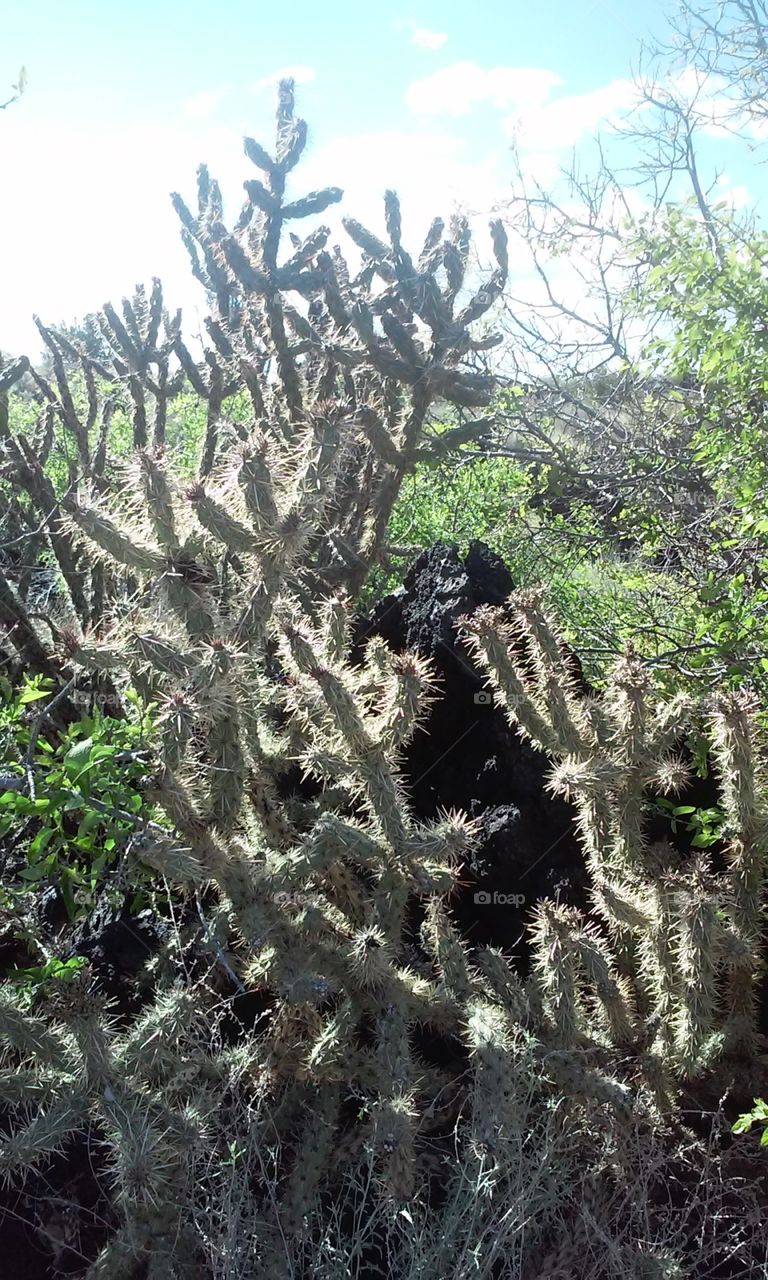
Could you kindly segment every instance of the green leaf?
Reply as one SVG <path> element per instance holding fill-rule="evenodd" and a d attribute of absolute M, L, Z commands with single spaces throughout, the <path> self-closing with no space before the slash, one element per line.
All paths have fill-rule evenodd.
<path fill-rule="evenodd" d="M 29 798 L 21 793 L 9 790 L 0 794 L 0 808 L 5 809 L 17 810 L 23 813 L 29 810 L 30 803 Z"/>
<path fill-rule="evenodd" d="M 708 848 L 717 841 L 718 837 L 713 833 L 701 832 L 692 838 L 690 844 L 692 848 Z"/>
<path fill-rule="evenodd" d="M 26 705 L 44 699 L 49 696 L 48 691 L 34 688 L 27 688 L 19 695 L 18 699 L 19 705 Z"/>
<path fill-rule="evenodd" d="M 91 738 L 87 738 L 70 749 L 64 757 L 64 766 L 69 777 L 74 781 L 82 775 L 89 766 L 91 752 L 93 743 Z"/>
<path fill-rule="evenodd" d="M 751 1130 L 753 1123 L 753 1117 L 749 1112 L 739 1117 L 733 1125 L 732 1128 L 732 1132 L 738 1134 L 749 1132 Z"/>
<path fill-rule="evenodd" d="M 95 811 L 89 811 L 84 817 L 80 823 L 78 831 L 78 836 L 82 837 L 92 832 L 103 823 L 105 816 Z"/>
<path fill-rule="evenodd" d="M 73 873 L 66 867 L 62 869 L 62 874 L 60 880 L 60 889 L 65 906 L 70 920 L 74 920 L 76 915 L 76 906 L 72 890 L 72 879 Z"/>
<path fill-rule="evenodd" d="M 36 882 L 45 877 L 46 873 L 46 866 L 42 863 L 23 868 L 20 873 L 20 877 L 25 881 Z"/>
<path fill-rule="evenodd" d="M 56 833 L 55 829 L 50 827 L 44 827 L 38 834 L 29 846 L 29 854 L 35 857 L 44 851 Z"/>

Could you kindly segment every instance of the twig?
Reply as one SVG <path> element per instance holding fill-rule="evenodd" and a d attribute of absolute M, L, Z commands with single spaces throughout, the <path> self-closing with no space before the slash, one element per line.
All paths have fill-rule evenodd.
<path fill-rule="evenodd" d="M 207 940 L 216 953 L 218 959 L 233 983 L 241 993 L 245 992 L 246 988 L 229 964 L 218 942 L 212 933 L 203 913 L 199 890 L 195 889 L 195 897 L 198 914 Z"/>
<path fill-rule="evenodd" d="M 29 741 L 25 757 L 25 770 L 30 798 L 34 801 L 36 797 L 34 775 L 34 756 L 36 744 L 42 725 L 56 706 L 64 699 L 76 681 L 73 676 L 54 696 L 37 715 L 31 726 Z"/>

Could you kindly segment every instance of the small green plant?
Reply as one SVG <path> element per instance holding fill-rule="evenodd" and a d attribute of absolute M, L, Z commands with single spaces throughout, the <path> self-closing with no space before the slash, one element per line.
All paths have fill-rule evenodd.
<path fill-rule="evenodd" d="M 738 1134 L 750 1132 L 755 1123 L 764 1125 L 759 1141 L 761 1146 L 768 1147 L 768 1103 L 761 1098 L 757 1098 L 754 1103 L 753 1109 L 749 1112 L 742 1114 L 732 1126 L 732 1132 Z"/>
<path fill-rule="evenodd" d="M 75 920 L 90 908 L 124 855 L 143 803 L 141 785 L 147 768 L 146 749 L 152 714 L 134 698 L 132 719 L 118 719 L 103 715 L 98 709 L 83 715 L 63 732 L 36 732 L 33 726 L 40 702 L 51 695 L 51 682 L 42 676 L 25 677 L 20 692 L 14 697 L 7 682 L 2 685 L 5 704 L 0 711 L 0 736 L 5 790 L 0 795 L 0 839 L 9 851 L 10 868 L 6 865 L 6 878 L 19 889 L 48 884 L 59 889 L 70 919 Z M 135 909 L 143 902 L 142 872 L 131 871 Z"/>
<path fill-rule="evenodd" d="M 51 957 L 41 965 L 33 966 L 15 970 L 8 974 L 8 980 L 16 985 L 27 989 L 33 996 L 42 991 L 48 991 L 58 982 L 72 982 L 88 963 L 85 956 L 72 956 L 65 961 L 55 957 Z"/>
<path fill-rule="evenodd" d="M 718 806 L 705 808 L 692 805 L 680 805 L 662 797 L 655 800 L 655 807 L 670 818 L 671 830 L 674 835 L 680 830 L 691 836 L 690 845 L 691 849 L 704 849 L 712 847 L 722 837 L 724 820 L 724 814 Z"/>

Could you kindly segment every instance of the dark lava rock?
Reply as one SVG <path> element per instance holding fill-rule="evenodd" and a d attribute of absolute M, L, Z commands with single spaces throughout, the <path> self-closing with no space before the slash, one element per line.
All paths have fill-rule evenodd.
<path fill-rule="evenodd" d="M 464 561 L 459 556 L 457 546 L 438 542 L 421 554 L 414 563 L 405 579 L 403 588 L 384 598 L 374 607 L 368 619 L 360 620 L 356 637 L 358 644 L 373 635 L 380 635 L 397 651 L 412 650 L 431 657 L 441 654 L 445 659 L 457 651 L 455 624 L 458 618 L 484 604 L 501 605 L 516 585 L 504 562 L 483 543 L 473 542 Z M 478 688 L 483 681 L 477 676 Z"/>
<path fill-rule="evenodd" d="M 588 910 L 587 877 L 571 806 L 546 792 L 550 760 L 519 736 L 485 690 L 485 679 L 458 635 L 457 619 L 483 605 L 503 606 L 515 584 L 503 560 L 478 540 L 463 558 L 454 544 L 438 543 L 423 552 L 412 566 L 401 589 L 381 600 L 366 618 L 358 619 L 354 634 L 353 659 L 361 660 L 365 641 L 380 635 L 394 651 L 413 650 L 431 659 L 440 678 L 441 694 L 408 750 L 403 771 L 416 816 L 427 821 L 443 809 L 458 808 L 481 821 L 482 839 L 473 862 L 464 869 L 460 891 L 451 905 L 470 945 L 490 944 L 513 949 L 524 966 L 528 947 L 518 945 L 535 901 L 546 896 Z M 683 862 L 691 856 L 690 834 L 680 822 L 674 828 L 668 816 L 650 809 L 646 829 L 649 840 L 669 840 Z M 694 776 L 677 802 L 706 808 L 717 805 L 720 796 L 715 778 Z M 574 652 L 564 649 L 581 690 L 593 693 Z M 714 864 L 722 871 L 722 848 L 709 850 Z M 762 996 L 768 1025 L 768 981 Z M 681 753 L 693 762 L 684 744 L 680 744 Z"/>
<path fill-rule="evenodd" d="M 368 618 L 359 620 L 354 637 L 357 656 L 371 636 L 382 636 L 395 651 L 413 650 L 431 658 L 439 675 L 441 696 L 434 703 L 428 720 L 409 746 L 404 765 L 405 782 L 418 818 L 431 819 L 442 809 L 460 809 L 480 820 L 483 836 L 475 857 L 462 875 L 461 889 L 452 901 L 452 911 L 471 945 L 491 944 L 515 949 L 535 901 L 547 895 L 586 908 L 586 877 L 571 806 L 545 792 L 550 763 L 545 755 L 522 740 L 484 690 L 485 680 L 457 635 L 457 619 L 485 604 L 502 605 L 516 585 L 503 561 L 484 544 L 475 541 L 463 559 L 454 545 L 438 543 L 419 556 L 405 579 L 403 588 L 379 602 Z"/>
<path fill-rule="evenodd" d="M 135 1012 L 149 991 L 144 992 L 136 980 L 149 959 L 158 952 L 173 927 L 170 921 L 147 909 L 132 914 L 126 903 L 121 906 L 114 906 L 105 896 L 96 905 L 93 911 L 75 927 L 68 939 L 68 954 L 88 957 L 89 968 L 102 992 L 112 998 L 121 1012 Z"/>

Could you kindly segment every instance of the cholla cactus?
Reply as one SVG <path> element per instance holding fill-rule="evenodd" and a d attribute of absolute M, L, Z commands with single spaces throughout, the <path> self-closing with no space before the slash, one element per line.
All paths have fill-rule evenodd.
<path fill-rule="evenodd" d="M 312 1162 L 302 1139 L 286 1182 L 283 1224 L 300 1233 L 326 1166 L 320 1150 L 332 1150 L 342 1097 L 362 1092 L 368 1103 L 368 1137 L 383 1195 L 405 1203 L 416 1187 L 419 1119 L 434 1073 L 414 1058 L 411 1039 L 415 1026 L 432 1027 L 440 1034 L 457 1034 L 468 989 L 482 989 L 478 978 L 460 976 L 466 960 L 443 907 L 475 837 L 475 823 L 449 812 L 426 824 L 415 821 L 399 773 L 399 759 L 434 696 L 430 665 L 413 655 L 397 655 L 374 643 L 359 667 L 347 665 L 343 603 L 330 597 L 309 614 L 265 511 L 281 512 L 271 477 L 249 551 L 242 537 L 237 552 L 245 573 L 241 605 L 222 610 L 209 603 L 201 584 L 199 608 L 165 593 L 117 622 L 104 648 L 67 637 L 69 660 L 144 680 L 161 704 L 159 749 L 164 756 L 147 797 L 164 808 L 174 833 L 148 825 L 134 851 L 170 879 L 214 882 L 237 935 L 246 987 L 269 990 L 276 1004 L 252 1074 L 276 1107 L 301 1091 L 316 1141 Z M 130 1072 L 141 1062 L 144 1075 L 153 1085 L 164 1078 L 192 1008 L 181 995 L 146 1015 L 159 1024 L 150 1036 L 140 1022 L 125 1041 L 118 1058 Z M 154 479 L 145 491 L 148 503 L 163 497 L 155 525 L 188 541 L 191 515 L 171 483 Z M 127 538 L 104 517 L 73 507 L 71 524 L 105 556 L 122 557 Z M 437 972 L 415 967 L 406 909 L 417 898 L 427 906 L 425 940 Z M 295 763 L 327 788 L 317 801 L 281 797 L 284 775 Z M 244 486 L 234 484 L 220 509 L 247 530 L 248 508 L 235 503 Z M 148 522 L 135 532 L 150 557 L 163 556 Z M 196 621 L 202 609 L 214 617 L 221 634 L 200 637 Z M 260 589 L 270 573 L 275 583 L 274 595 Z"/>
<path fill-rule="evenodd" d="M 678 792 L 688 776 L 678 746 L 697 709 L 684 694 L 664 703 L 654 693 L 644 669 L 631 650 L 616 665 L 602 697 L 586 696 L 575 688 L 571 667 L 535 592 L 514 592 L 504 610 L 485 608 L 463 621 L 464 631 L 512 724 L 554 759 L 549 788 L 573 802 L 591 879 L 594 908 L 604 922 L 605 937 L 566 908 L 540 903 L 533 929 L 536 973 L 545 1015 L 564 1050 L 602 1041 L 617 1048 L 652 1043 L 654 1055 L 686 1076 L 697 1075 L 724 1050 L 752 1052 L 756 1037 L 755 984 L 761 970 L 760 937 L 766 878 L 766 817 L 761 807 L 762 771 L 756 744 L 754 710 L 740 694 L 714 699 L 710 713 L 714 757 L 721 779 L 730 855 L 729 873 L 717 876 L 701 860 L 676 870 L 669 847 L 652 843 L 647 833 L 648 797 Z"/>
<path fill-rule="evenodd" d="M 184 1266 L 173 1264 L 179 1233 L 186 1234 L 190 1159 L 205 1135 L 205 1120 L 210 1104 L 204 1087 L 222 1076 L 222 1068 L 193 1035 L 194 1010 L 186 992 L 169 992 L 125 1033 L 118 1036 L 108 1007 L 83 973 L 48 997 L 43 1016 L 27 1011 L 23 996 L 5 991 L 0 1002 L 0 1095 L 10 1111 L 11 1127 L 0 1143 L 0 1177 L 5 1185 L 22 1185 L 31 1174 L 64 1148 L 74 1134 L 86 1130 L 104 1150 L 105 1166 L 124 1225 L 94 1269 L 92 1275 L 127 1273 L 139 1257 L 165 1275 L 184 1276 Z M 178 1085 L 182 1062 L 188 1069 L 182 1085 Z M 19 1090 L 19 1070 L 24 1080 L 24 1091 Z"/>
<path fill-rule="evenodd" d="M 339 201 L 343 193 L 335 186 L 292 200 L 285 193 L 306 144 L 306 124 L 294 114 L 293 82 L 279 85 L 276 144 L 273 153 L 246 137 L 245 155 L 264 177 L 245 179 L 246 204 L 231 231 L 223 223 L 221 191 L 204 166 L 199 169 L 196 213 L 175 193 L 173 199 L 194 273 L 214 306 L 206 325 L 209 345 L 198 362 L 182 339 L 180 314 L 168 314 L 159 282 L 99 316 L 106 361 L 37 321 L 53 369 L 51 380 L 22 360 L 2 372 L 0 418 L 6 422 L 8 388 L 23 375 L 31 378 L 40 408 L 38 439 L 3 428 L 0 476 L 12 482 L 17 523 L 34 534 L 28 548 L 53 552 L 80 626 L 99 625 L 109 604 L 132 590 L 132 573 L 165 578 L 164 593 L 202 635 L 216 622 L 201 597 L 220 603 L 230 581 L 241 577 L 238 556 L 261 551 L 261 591 L 270 596 L 284 567 L 300 568 L 313 595 L 346 585 L 357 591 L 371 567 L 386 558 L 385 529 L 404 476 L 431 450 L 443 452 L 487 430 L 488 418 L 471 421 L 472 410 L 489 404 L 496 383 L 476 362 L 490 340 L 473 338 L 471 328 L 501 294 L 507 275 L 506 235 L 499 220 L 490 225 L 496 268 L 478 290 L 461 301 L 470 245 L 468 223 L 457 216 L 447 233 L 440 218 L 433 222 L 421 254 L 412 256 L 403 243 L 398 199 L 390 190 L 385 197 L 386 241 L 347 217 L 343 224 L 362 260 L 356 274 L 336 248 L 329 252 L 330 229 L 317 225 L 303 241 L 291 229 Z M 176 527 L 171 520 L 172 485 L 159 463 L 174 405 L 184 392 L 198 396 L 206 417 L 195 485 L 189 494 L 196 519 Z M 61 426 L 68 493 L 75 501 L 80 525 L 119 565 L 79 554 L 72 526 L 60 522 L 59 498 L 43 468 L 53 443 L 60 439 L 53 426 Z M 133 490 L 116 471 L 113 442 L 117 420 L 129 427 L 139 462 L 133 478 L 151 545 L 114 514 L 120 498 Z M 438 399 L 463 419 L 450 432 L 429 433 L 430 410 Z M 217 481 L 223 472 L 240 491 L 235 512 Z M 214 564 L 203 553 L 211 537 L 226 550 Z M 246 628 L 259 622 L 259 592 L 256 583 Z M 96 511 L 89 498 L 109 494 L 108 510 Z M 24 656 L 32 657 L 33 630 Z"/>
<path fill-rule="evenodd" d="M 245 181 L 247 202 L 233 230 L 226 230 L 218 185 L 200 169 L 196 215 L 174 196 L 192 266 L 216 307 L 206 327 L 212 345 L 197 363 L 181 340 L 180 320 L 165 313 L 159 284 L 100 318 L 113 359 L 105 364 L 39 325 L 53 364 L 52 381 L 32 374 L 43 405 L 38 444 L 3 429 L 4 468 L 40 514 L 73 606 L 52 661 L 19 594 L 0 577 L 0 618 L 12 624 L 26 659 L 139 690 L 158 705 L 157 766 L 145 798 L 168 822 L 137 816 L 129 853 L 176 884 L 210 888 L 237 985 L 264 996 L 264 1022 L 230 1051 L 213 1048 L 214 1017 L 197 990 L 161 988 L 135 1023 L 119 1031 L 88 987 L 75 984 L 38 1016 L 8 995 L 0 997 L 1 1096 L 14 1112 L 0 1148 L 0 1176 L 9 1183 L 60 1150 L 74 1131 L 93 1129 L 102 1139 L 121 1228 L 91 1269 L 92 1277 L 127 1274 L 140 1258 L 150 1275 L 182 1275 L 197 1246 L 193 1161 L 207 1140 L 229 1147 L 229 1098 L 240 1103 L 232 1150 L 255 1150 L 277 1214 L 247 1274 L 293 1274 L 287 1252 L 311 1238 L 322 1188 L 348 1164 L 367 1169 L 385 1215 L 401 1215 L 430 1181 L 428 1134 L 454 1132 L 482 1190 L 503 1194 L 528 1144 L 532 1097 L 559 1098 L 558 1117 L 580 1107 L 625 1121 L 636 1101 L 615 1063 L 634 1057 L 663 1103 L 669 1065 L 693 1075 L 723 1047 L 744 1048 L 754 1034 L 755 956 L 762 900 L 764 832 L 751 779 L 755 751 L 748 708 L 718 701 L 712 713 L 731 841 L 729 874 L 716 878 L 704 865 L 680 871 L 644 835 L 644 795 L 673 792 L 686 780 L 675 746 L 693 711 L 684 698 L 660 706 L 632 654 L 618 666 L 605 699 L 583 698 L 535 595 L 517 595 L 508 615 L 483 609 L 465 625 L 514 724 L 556 759 L 551 788 L 574 799 L 603 929 L 554 903 L 536 908 L 534 974 L 526 986 L 500 950 L 471 951 L 451 919 L 450 901 L 478 825 L 453 811 L 424 824 L 414 817 L 399 762 L 436 692 L 431 665 L 372 640 L 357 665 L 349 662 L 349 602 L 372 567 L 386 559 L 386 525 L 403 477 L 424 455 L 470 438 L 487 423 L 466 422 L 430 441 L 428 412 L 437 399 L 462 411 L 488 404 L 494 381 L 462 363 L 477 344 L 469 330 L 503 289 L 507 267 L 503 229 L 491 226 L 497 268 L 482 290 L 460 305 L 470 243 L 466 221 L 434 222 L 416 261 L 403 246 L 397 198 L 386 193 L 384 241 L 349 218 L 344 225 L 363 257 L 355 277 L 321 226 L 283 254 L 283 229 L 339 200 L 336 187 L 287 200 L 286 183 L 304 148 L 307 128 L 294 116 L 292 84 L 282 83 L 274 154 L 247 138 L 245 152 L 265 177 Z M 205 406 L 205 431 L 195 479 L 179 472 L 166 448 L 169 409 L 188 381 Z M 55 417 L 71 443 L 66 496 L 60 502 L 42 470 Z M 418 1033 L 448 1045 L 460 1064 L 457 1080 L 418 1052 Z M 118 463 L 110 452 L 110 426 L 117 411 L 129 413 L 133 450 Z M 0 416 L 10 375 L 0 374 Z"/>
<path fill-rule="evenodd" d="M 756 737 L 756 704 L 747 696 L 738 693 L 715 697 L 713 701 L 711 719 L 714 761 L 720 777 L 729 865 L 725 890 L 731 927 L 725 935 L 723 950 L 728 976 L 729 1014 L 725 1029 L 726 1046 L 739 1051 L 753 1052 L 755 1048 L 756 1006 L 756 986 L 763 967 L 754 961 L 760 951 L 765 909 L 766 859 L 768 851 L 768 829 L 761 791 L 764 782 Z"/>
<path fill-rule="evenodd" d="M 469 329 L 499 295 L 507 274 L 505 236 L 498 222 L 491 229 L 497 269 L 483 290 L 460 301 L 470 243 L 466 221 L 433 222 L 423 253 L 415 260 L 403 245 L 397 197 L 385 196 L 386 242 L 346 220 L 363 262 L 355 277 L 321 226 L 285 255 L 283 233 L 298 219 L 319 214 L 342 195 L 335 188 L 288 200 L 285 187 L 306 143 L 306 126 L 293 115 L 293 85 L 280 85 L 275 152 L 247 138 L 244 150 L 265 178 L 246 180 L 247 203 L 232 232 L 223 225 L 219 186 L 200 169 L 196 216 L 174 196 L 194 270 L 215 304 L 207 329 L 212 345 L 197 363 L 181 339 L 180 317 L 166 313 L 159 283 L 99 320 L 112 360 L 103 362 L 39 325 L 53 365 L 52 382 L 33 371 L 48 430 L 56 417 L 74 446 L 64 499 L 53 493 L 31 442 L 4 431 L 4 472 L 38 510 L 70 594 L 70 627 L 62 629 L 57 660 L 121 692 L 129 682 L 158 705 L 158 766 L 146 798 L 164 809 L 169 825 L 138 819 L 130 853 L 176 883 L 213 885 L 238 941 L 237 982 L 271 996 L 270 1022 L 247 1064 L 252 1086 L 281 1120 L 281 1138 L 292 1157 L 283 1199 L 283 1228 L 300 1235 L 336 1140 L 342 1099 L 363 1096 L 365 1119 L 357 1126 L 386 1200 L 406 1202 L 416 1186 L 423 1099 L 439 1094 L 443 1079 L 414 1056 L 411 1038 L 417 1026 L 457 1035 L 465 992 L 443 967 L 450 928 L 442 912 L 475 834 L 475 825 L 454 812 L 425 825 L 414 820 L 397 765 L 433 695 L 429 664 L 371 643 L 362 667 L 348 666 L 349 600 L 384 554 L 385 531 L 402 479 L 430 449 L 429 410 L 437 399 L 463 413 L 489 403 L 495 381 L 465 361 L 477 349 Z M 163 997 L 116 1043 L 94 1015 L 76 1036 L 7 1015 L 8 1043 L 39 1041 L 60 1081 L 41 1117 L 9 1137 L 3 1158 L 9 1170 L 43 1155 L 96 1114 L 111 1150 L 115 1196 L 127 1227 L 97 1268 L 117 1268 L 149 1238 L 157 1260 L 180 1221 L 187 1128 L 168 1099 L 203 1102 L 182 1084 L 196 1007 L 178 991 Z M 188 383 L 206 407 L 197 478 L 181 475 L 165 447 L 169 412 Z M 414 953 L 407 908 L 420 899 L 428 908 L 435 968 Z M 4 607 L 37 664 L 48 655 L 10 585 Z M 110 431 L 116 412 L 131 423 L 133 453 L 115 459 Z M 311 802 L 285 785 L 297 765 L 323 789 Z M 434 438 L 441 451 L 487 428 L 483 419 Z M 69 1087 L 80 1053 L 86 1065 L 83 1089 Z M 133 1085 L 137 1080 L 148 1101 L 140 1113 Z M 310 1134 L 296 1140 L 301 1116 Z"/>

